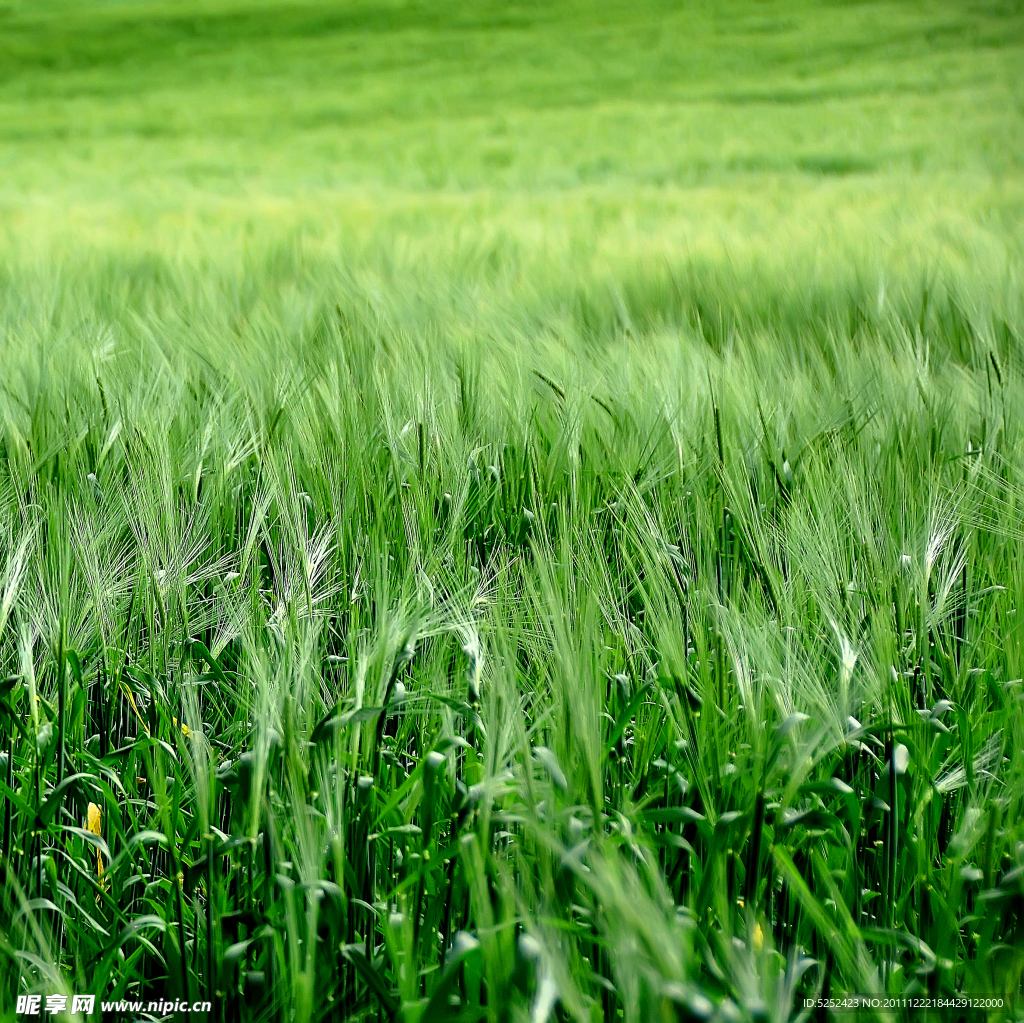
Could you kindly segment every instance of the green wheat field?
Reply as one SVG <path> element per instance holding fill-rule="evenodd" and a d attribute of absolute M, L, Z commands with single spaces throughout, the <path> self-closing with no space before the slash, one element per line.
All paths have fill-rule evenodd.
<path fill-rule="evenodd" d="M 0 0 L 0 1019 L 455 1023 L 1024 1019 L 1024 3 L 1012 0 Z M 833 1017 L 814 1000 L 875 995 L 875 1007 Z M 989 1007 L 913 1009 L 958 995 L 987 997 Z M 73 996 L 90 994 L 93 1013 L 72 1012 Z"/>

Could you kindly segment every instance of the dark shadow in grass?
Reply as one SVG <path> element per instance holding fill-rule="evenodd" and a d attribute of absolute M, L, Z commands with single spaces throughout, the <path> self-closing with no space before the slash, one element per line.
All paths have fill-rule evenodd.
<path fill-rule="evenodd" d="M 858 157 L 845 154 L 821 154 L 799 158 L 796 162 L 800 170 L 810 173 L 826 176 L 843 176 L 872 173 L 877 169 L 876 165 L 870 161 Z"/>

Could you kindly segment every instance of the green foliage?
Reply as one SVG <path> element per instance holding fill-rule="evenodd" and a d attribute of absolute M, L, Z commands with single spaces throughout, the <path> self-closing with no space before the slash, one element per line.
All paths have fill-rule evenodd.
<path fill-rule="evenodd" d="M 1021 994 L 1024 951 L 1024 667 L 1018 610 L 1024 600 L 1024 347 L 1019 4 L 581 5 L 65 2 L 0 3 L 0 155 L 5 167 L 0 315 L 0 1017 L 26 992 L 93 991 L 99 1001 L 210 998 L 214 1020 L 526 1020 L 797 1019 L 807 996 L 848 992 Z"/>
<path fill-rule="evenodd" d="M 369 297 L 327 263 L 297 259 L 174 293 L 156 275 L 121 309 L 105 309 L 103 277 L 65 278 L 39 341 L 6 346 L 0 520 L 3 529 L 4 965 L 6 998 L 60 975 L 101 995 L 210 992 L 224 1018 L 395 1015 L 410 1019 L 545 1017 L 648 1019 L 732 1002 L 743 1012 L 789 1016 L 795 995 L 820 991 L 1014 991 L 1020 986 L 1024 772 L 1019 646 L 1021 454 L 1020 317 L 1000 328 L 946 310 L 993 308 L 1013 295 L 933 297 L 922 331 L 893 300 L 845 336 L 835 324 L 712 346 L 697 328 L 577 334 L 533 348 L 493 325 L 487 346 L 440 326 L 427 344 L 382 326 Z M 30 329 L 16 305 L 4 328 L 11 339 Z M 31 294 L 39 280 L 10 280 L 10 294 Z M 88 804 L 100 808 L 99 835 L 88 830 Z"/>

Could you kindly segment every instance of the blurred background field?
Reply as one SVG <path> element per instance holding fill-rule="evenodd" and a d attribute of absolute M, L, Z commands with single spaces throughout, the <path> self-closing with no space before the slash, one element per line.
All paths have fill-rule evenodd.
<path fill-rule="evenodd" d="M 111 246 L 176 255 L 198 249 L 207 255 L 296 231 L 332 246 L 379 243 L 402 252 L 505 243 L 574 260 L 654 257 L 677 261 L 724 249 L 824 261 L 871 250 L 895 261 L 1004 261 L 1023 208 L 1024 98 L 1019 70 L 1024 40 L 1021 11 L 1016 3 L 512 4 L 137 3 L 111 0 L 83 4 L 7 1 L 0 9 L 0 221 L 8 252 Z"/>
<path fill-rule="evenodd" d="M 796 325 L 868 295 L 915 308 L 954 279 L 966 309 L 1013 319 L 1020 272 L 1024 144 L 1023 21 L 1018 3 L 556 4 L 134 3 L 110 0 L 82 5 L 45 1 L 0 6 L 0 233 L 3 265 L 17 275 L 123 259 L 119 289 L 143 284 L 155 258 L 186 287 L 192 265 L 236 277 L 248 267 L 267 284 L 267 260 L 321 267 L 311 275 L 343 271 L 386 289 L 392 305 L 413 304 L 411 326 L 428 313 L 472 330 L 492 313 L 544 321 L 584 297 L 619 329 L 626 319 L 702 323 L 724 337 L 735 317 Z"/>

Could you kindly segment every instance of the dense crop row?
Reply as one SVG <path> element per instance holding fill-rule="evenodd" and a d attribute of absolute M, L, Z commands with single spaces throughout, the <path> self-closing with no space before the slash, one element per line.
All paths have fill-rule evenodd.
<path fill-rule="evenodd" d="M 278 258 L 241 276 L 185 279 L 158 264 L 6 280 L 2 395 L 0 663 L 0 789 L 3 793 L 0 1011 L 10 1011 L 15 993 L 89 990 L 105 998 L 213 998 L 215 1019 L 619 1019 L 796 1015 L 798 995 L 857 992 L 1018 992 L 1024 967 L 1024 690 L 1018 609 L 1024 596 L 1019 510 L 1024 480 L 1020 319 L 1011 285 L 996 299 L 938 287 L 827 293 L 814 308 L 764 302 L 761 323 L 722 293 L 670 275 L 609 299 L 568 292 L 509 326 L 475 293 L 455 292 L 428 315 L 398 287 L 338 275 L 329 263 Z"/>

